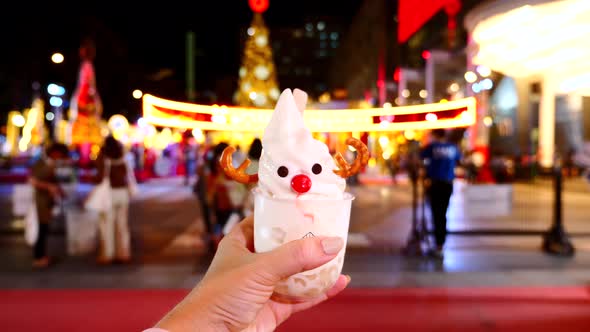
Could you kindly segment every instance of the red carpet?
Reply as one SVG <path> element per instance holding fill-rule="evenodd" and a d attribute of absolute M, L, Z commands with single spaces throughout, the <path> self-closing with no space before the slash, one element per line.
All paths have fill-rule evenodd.
<path fill-rule="evenodd" d="M 461 288 L 439 289 L 349 289 L 334 299 L 306 312 L 297 314 L 281 327 L 277 331 L 508 331 L 539 331 L 590 331 L 590 289 L 582 287 L 544 287 L 540 288 Z M 140 331 L 154 323 L 189 291 L 181 290 L 0 290 L 0 330 L 5 331 L 86 331 Z"/>

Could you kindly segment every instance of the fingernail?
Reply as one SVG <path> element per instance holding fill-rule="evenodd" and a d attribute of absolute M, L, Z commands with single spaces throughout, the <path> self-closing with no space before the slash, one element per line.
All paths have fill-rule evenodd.
<path fill-rule="evenodd" d="M 332 255 L 337 253 L 342 249 L 343 245 L 343 240 L 339 237 L 330 237 L 322 240 L 321 242 L 324 252 L 328 255 Z"/>
<path fill-rule="evenodd" d="M 348 285 L 350 283 L 351 279 L 352 278 L 348 275 L 345 275 L 346 281 L 346 285 Z"/>

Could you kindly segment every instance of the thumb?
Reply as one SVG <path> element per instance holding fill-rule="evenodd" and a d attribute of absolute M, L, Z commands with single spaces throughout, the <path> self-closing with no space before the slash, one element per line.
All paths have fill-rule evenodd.
<path fill-rule="evenodd" d="M 275 282 L 301 272 L 313 269 L 326 263 L 335 257 L 342 249 L 344 245 L 343 239 L 339 237 L 310 237 L 289 242 L 269 252 L 262 254 L 260 258 L 260 262 L 273 281 Z"/>

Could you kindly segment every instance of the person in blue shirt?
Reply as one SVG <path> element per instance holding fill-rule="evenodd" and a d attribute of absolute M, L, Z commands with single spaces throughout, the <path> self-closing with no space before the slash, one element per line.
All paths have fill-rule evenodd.
<path fill-rule="evenodd" d="M 447 142 L 446 137 L 446 133 L 444 129 L 434 129 L 431 133 L 434 140 L 421 151 L 421 156 L 426 167 L 426 194 L 430 204 L 432 218 L 434 229 L 436 245 L 436 250 L 432 253 L 437 257 L 442 258 L 443 248 L 446 239 L 447 231 L 446 227 L 447 223 L 446 215 L 453 189 L 453 181 L 455 177 L 455 168 L 459 162 L 461 157 L 458 147 L 454 144 Z"/>

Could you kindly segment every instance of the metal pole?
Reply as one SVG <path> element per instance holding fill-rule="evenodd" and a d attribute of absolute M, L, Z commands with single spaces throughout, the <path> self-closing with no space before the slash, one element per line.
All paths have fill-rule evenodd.
<path fill-rule="evenodd" d="M 194 32 L 190 31 L 186 33 L 186 89 L 187 101 L 194 102 L 196 98 L 195 85 L 195 36 Z"/>
<path fill-rule="evenodd" d="M 563 226 L 562 195 L 563 188 L 562 167 L 561 159 L 557 158 L 554 164 L 554 196 L 553 224 L 549 230 L 544 234 L 543 245 L 543 250 L 550 254 L 567 257 L 570 257 L 574 255 L 575 250 Z"/>
<path fill-rule="evenodd" d="M 421 226 L 418 220 L 418 189 L 420 174 L 420 168 L 421 162 L 417 151 L 412 151 L 410 154 L 410 161 L 409 174 L 412 185 L 412 222 L 410 234 L 406 245 L 403 249 L 403 253 L 407 255 L 416 255 L 420 256 L 428 253 L 428 248 L 427 237 L 425 233 L 424 224 L 423 222 Z"/>
<path fill-rule="evenodd" d="M 418 183 L 417 174 L 412 174 L 411 176 L 412 188 L 412 229 L 416 230 L 418 225 L 417 222 L 418 199 Z M 411 173 L 417 173 L 415 171 Z"/>
<path fill-rule="evenodd" d="M 422 255 L 422 250 L 420 236 L 417 220 L 418 198 L 418 187 L 417 189 L 418 181 L 417 173 L 415 162 L 412 160 L 410 163 L 409 174 L 412 186 L 412 200 L 411 223 L 411 228 L 409 237 L 406 245 L 403 250 L 403 253 L 407 255 Z"/>

